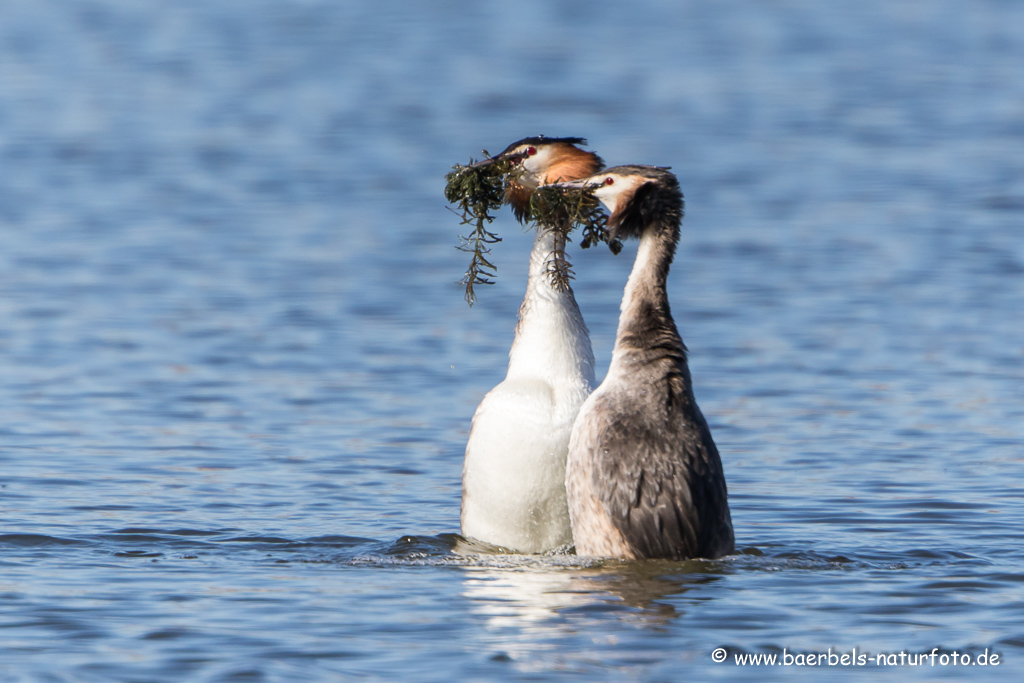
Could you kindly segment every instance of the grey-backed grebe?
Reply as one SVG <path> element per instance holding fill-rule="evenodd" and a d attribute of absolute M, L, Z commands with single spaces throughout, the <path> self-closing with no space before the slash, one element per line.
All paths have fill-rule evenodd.
<path fill-rule="evenodd" d="M 706 422 L 694 398 L 685 347 L 671 315 L 665 283 L 680 234 L 684 200 L 676 177 L 666 169 L 647 166 L 618 166 L 569 185 L 594 187 L 596 196 L 609 210 L 609 228 L 616 238 L 639 237 L 638 253 L 624 293 L 612 361 L 606 378 L 584 403 L 572 431 L 567 464 L 567 491 L 576 551 L 578 555 L 623 558 L 716 558 L 734 551 L 734 536 L 727 498 L 727 489 L 720 457 Z"/>

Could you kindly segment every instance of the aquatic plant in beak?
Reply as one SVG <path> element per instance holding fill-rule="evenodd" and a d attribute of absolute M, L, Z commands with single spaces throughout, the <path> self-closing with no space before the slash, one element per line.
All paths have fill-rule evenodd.
<path fill-rule="evenodd" d="M 460 243 L 456 249 L 472 254 L 471 262 L 460 283 L 465 287 L 465 298 L 471 307 L 475 301 L 474 285 L 494 283 L 496 267 L 487 257 L 490 252 L 490 245 L 502 240 L 487 227 L 494 219 L 492 212 L 500 208 L 504 201 L 507 178 L 513 171 L 513 160 L 492 158 L 484 149 L 485 160 L 475 163 L 471 160 L 468 166 L 456 165 L 446 176 L 445 198 L 458 208 L 454 212 L 461 216 L 461 224 L 475 226 L 468 236 L 459 235 Z"/>
<path fill-rule="evenodd" d="M 506 202 L 511 202 L 519 220 L 525 224 L 535 220 L 543 230 L 558 232 L 560 238 L 552 255 L 549 269 L 552 285 L 563 291 L 569 288 L 572 272 L 564 250 L 569 235 L 578 225 L 582 230 L 581 247 L 588 248 L 604 241 L 616 255 L 621 249 L 621 243 L 610 239 L 606 226 L 606 219 L 597 200 L 588 188 L 543 186 L 532 192 L 520 179 L 524 172 L 523 160 L 536 153 L 536 147 L 527 145 L 520 151 L 511 151 L 514 146 L 494 158 L 485 151 L 485 160 L 464 166 L 456 164 L 446 178 L 445 196 L 450 204 L 455 205 L 464 225 L 475 226 L 469 236 L 460 235 L 459 250 L 472 254 L 470 264 L 460 282 L 465 288 L 465 298 L 471 307 L 475 301 L 474 286 L 494 284 L 496 267 L 488 258 L 490 245 L 501 241 L 500 237 L 487 227 L 494 219 L 493 212 Z M 528 195 L 528 202 L 518 201 L 524 194 Z"/>
<path fill-rule="evenodd" d="M 589 248 L 601 242 L 607 243 L 612 253 L 617 255 L 623 249 L 620 240 L 611 238 L 607 228 L 607 218 L 591 187 L 566 184 L 553 184 L 540 187 L 531 195 L 528 216 L 546 229 L 561 233 L 560 248 L 554 251 L 548 265 L 548 272 L 553 286 L 560 290 L 567 290 L 573 275 L 564 247 L 570 241 L 569 234 L 578 226 L 582 231 L 581 248 Z"/>

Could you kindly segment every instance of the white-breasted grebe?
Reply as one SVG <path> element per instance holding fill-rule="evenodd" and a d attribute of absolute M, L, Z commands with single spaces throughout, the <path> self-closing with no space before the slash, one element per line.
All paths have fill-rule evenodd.
<path fill-rule="evenodd" d="M 606 378 L 584 403 L 573 428 L 567 464 L 567 491 L 576 551 L 578 555 L 623 558 L 715 558 L 734 552 L 734 536 L 727 498 L 727 489 L 720 457 L 706 422 L 694 398 L 685 347 L 671 315 L 665 283 L 679 238 L 684 201 L 676 176 L 664 168 L 632 165 L 610 168 L 587 179 L 563 185 L 591 187 L 610 213 L 608 226 L 615 238 L 639 237 L 639 249 L 624 292 L 612 361 Z"/>
<path fill-rule="evenodd" d="M 520 308 L 506 378 L 485 396 L 474 415 L 464 461 L 461 519 L 462 535 L 521 553 L 539 553 L 572 543 L 572 535 L 565 492 L 565 465 L 571 428 L 579 409 L 595 384 L 594 361 L 589 335 L 571 289 L 552 284 L 548 267 L 554 254 L 564 249 L 564 234 L 538 224 L 531 254 L 526 292 Z M 521 222 L 528 215 L 531 193 L 540 185 L 590 176 L 604 166 L 599 156 L 575 146 L 587 142 L 580 138 L 547 138 L 542 136 L 519 140 L 494 159 L 508 158 L 522 165 L 522 173 L 511 183 L 505 197 Z"/>

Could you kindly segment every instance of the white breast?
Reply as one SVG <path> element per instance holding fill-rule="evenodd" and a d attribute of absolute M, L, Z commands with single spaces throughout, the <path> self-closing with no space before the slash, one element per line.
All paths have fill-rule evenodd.
<path fill-rule="evenodd" d="M 580 407 L 594 385 L 593 358 L 589 337 L 571 290 L 559 292 L 552 288 L 545 270 L 554 244 L 552 234 L 538 234 L 531 256 L 530 276 L 510 357 L 507 378 L 487 394 L 474 415 L 463 472 L 462 531 L 465 536 L 524 553 L 544 552 L 573 542 L 565 491 L 565 464 L 572 425 Z"/>

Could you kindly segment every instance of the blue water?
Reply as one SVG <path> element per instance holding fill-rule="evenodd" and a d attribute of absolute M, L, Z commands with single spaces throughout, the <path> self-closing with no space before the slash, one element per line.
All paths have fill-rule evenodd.
<path fill-rule="evenodd" d="M 1013 2 L 426 2 L 37 0 L 3 5 L 0 29 L 0 681 L 632 680 L 876 678 L 1013 680 L 1024 668 L 1024 9 Z M 586 136 L 607 162 L 673 165 L 688 199 L 681 246 L 669 283 L 673 312 L 689 348 L 697 396 L 723 455 L 739 552 L 718 562 L 597 563 L 570 556 L 510 557 L 474 553 L 457 538 L 462 452 L 474 406 L 503 376 L 531 241 L 505 213 L 496 224 L 498 280 L 470 310 L 455 285 L 467 262 L 453 247 L 460 227 L 442 199 L 448 167 L 537 133 Z M 592 333 L 600 378 L 610 356 L 621 293 L 636 247 L 615 257 L 603 249 L 573 252 L 577 296 Z M 935 649 L 1000 653 L 999 666 L 740 667 L 734 655 L 826 652 L 913 653 Z"/>

